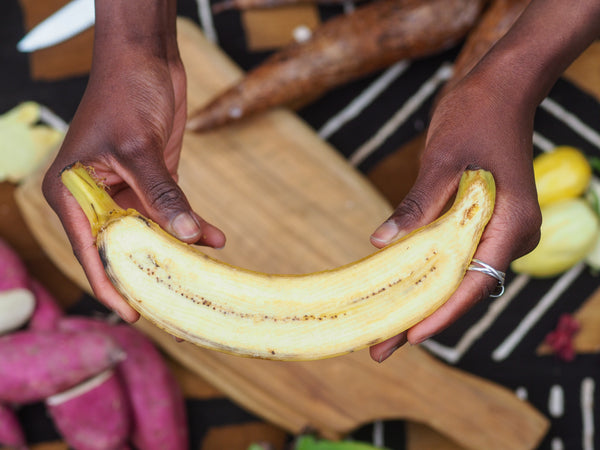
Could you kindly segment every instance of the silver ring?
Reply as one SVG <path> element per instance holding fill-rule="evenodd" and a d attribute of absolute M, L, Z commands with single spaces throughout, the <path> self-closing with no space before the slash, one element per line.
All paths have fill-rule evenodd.
<path fill-rule="evenodd" d="M 497 286 L 494 291 L 489 296 L 495 298 L 502 296 L 505 289 L 504 285 L 505 279 L 505 273 L 495 269 L 488 264 L 478 259 L 474 258 L 468 268 L 468 270 L 480 272 L 486 274 L 495 278 L 498 282 Z"/>

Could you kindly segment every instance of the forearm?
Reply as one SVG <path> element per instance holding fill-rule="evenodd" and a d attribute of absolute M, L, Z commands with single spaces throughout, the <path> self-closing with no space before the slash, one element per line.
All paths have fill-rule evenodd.
<path fill-rule="evenodd" d="M 141 52 L 146 52 L 160 58 L 168 58 L 176 47 L 176 0 L 96 0 L 95 5 L 96 18 L 95 33 L 95 56 L 102 56 L 106 53 L 113 53 L 122 49 L 135 49 Z"/>
<path fill-rule="evenodd" d="M 516 23 L 481 62 L 474 72 L 482 78 L 485 87 L 495 89 L 504 99 L 508 98 L 515 102 L 519 102 L 518 107 L 528 109 L 530 113 L 543 99 L 556 81 L 573 60 L 585 50 L 600 34 L 600 0 L 581 0 L 570 2 L 562 0 L 533 0 Z"/>

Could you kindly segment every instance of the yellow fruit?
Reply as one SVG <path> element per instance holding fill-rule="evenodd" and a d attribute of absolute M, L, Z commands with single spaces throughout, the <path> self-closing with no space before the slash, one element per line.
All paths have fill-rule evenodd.
<path fill-rule="evenodd" d="M 569 269 L 582 260 L 588 255 L 597 238 L 599 231 L 599 223 L 598 218 L 584 199 L 576 198 L 553 203 L 542 208 L 542 221 L 540 242 L 532 252 L 514 261 L 511 266 L 513 271 L 530 275 L 536 277 L 548 277 L 555 276 Z"/>
<path fill-rule="evenodd" d="M 590 251 L 586 256 L 585 261 L 591 268 L 596 273 L 600 271 L 600 232 L 595 242 L 592 246 Z"/>
<path fill-rule="evenodd" d="M 542 206 L 558 201 L 581 196 L 585 191 L 590 181 L 592 172 L 590 164 L 583 153 L 579 150 L 573 147 L 565 146 L 559 146 L 550 152 L 542 154 L 536 157 L 533 164 L 539 205 Z"/>
<path fill-rule="evenodd" d="M 41 107 L 38 103 L 31 101 L 21 103 L 1 116 L 0 117 L 0 121 L 7 121 L 24 124 L 25 125 L 33 125 L 40 120 L 40 115 Z"/>
<path fill-rule="evenodd" d="M 200 346 L 238 355 L 271 359 L 302 360 L 325 358 L 343 354 L 380 342 L 405 330 L 428 316 L 446 301 L 461 283 L 494 207 L 495 187 L 492 175 L 485 171 L 466 171 L 462 177 L 454 204 L 448 212 L 432 223 L 417 230 L 359 261 L 330 270 L 302 275 L 278 275 L 255 272 L 220 262 L 202 253 L 195 247 L 180 242 L 134 210 L 122 210 L 104 190 L 95 183 L 84 167 L 77 165 L 62 172 L 62 180 L 78 201 L 90 221 L 100 255 L 109 279 L 128 302 L 144 316 L 171 334 Z"/>
<path fill-rule="evenodd" d="M 17 183 L 38 168 L 60 144 L 65 134 L 44 124 L 38 124 L 41 109 L 40 105 L 34 102 L 25 102 L 0 116 L 0 181 L 6 181 Z"/>

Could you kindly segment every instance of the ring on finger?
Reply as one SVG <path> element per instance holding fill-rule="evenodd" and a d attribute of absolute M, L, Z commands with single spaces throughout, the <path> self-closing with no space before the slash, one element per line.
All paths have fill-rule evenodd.
<path fill-rule="evenodd" d="M 505 273 L 498 270 L 494 268 L 488 264 L 478 259 L 474 258 L 468 268 L 468 270 L 480 272 L 486 274 L 495 278 L 498 282 L 496 287 L 490 295 L 490 297 L 496 298 L 502 296 L 505 290 L 504 284 L 505 280 Z"/>

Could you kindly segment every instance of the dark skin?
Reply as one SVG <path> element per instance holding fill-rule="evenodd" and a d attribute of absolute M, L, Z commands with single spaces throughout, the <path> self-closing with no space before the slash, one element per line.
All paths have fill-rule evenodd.
<path fill-rule="evenodd" d="M 95 168 L 96 175 L 105 182 L 114 198 L 121 206 L 135 208 L 152 218 L 165 229 L 185 242 L 222 247 L 226 241 L 223 233 L 194 213 L 177 183 L 177 170 L 186 120 L 186 80 L 175 38 L 175 1 L 144 0 L 137 2 L 122 2 L 98 1 L 96 5 L 96 30 L 93 65 L 88 85 L 61 149 L 44 180 L 43 191 L 48 201 L 59 216 L 70 239 L 73 250 L 84 269 L 96 297 L 128 322 L 135 322 L 140 315 L 125 302 L 106 278 L 85 217 L 70 195 L 61 184 L 58 174 L 66 166 L 77 160 Z"/>
<path fill-rule="evenodd" d="M 78 258 L 98 299 L 128 322 L 134 322 L 139 316 L 116 291 L 105 276 L 87 220 L 74 200 L 60 182 L 59 173 L 66 166 L 78 160 L 93 167 L 119 205 L 138 209 L 181 240 L 219 248 L 225 244 L 224 234 L 193 211 L 177 183 L 177 168 L 186 118 L 185 75 L 176 44 L 174 0 L 96 0 L 96 34 L 93 65 L 88 86 L 59 153 L 46 175 L 42 191 L 60 218 Z M 471 166 L 491 170 L 496 180 L 497 196 L 495 211 L 474 256 L 504 272 L 512 260 L 532 250 L 538 242 L 541 221 L 532 168 L 532 144 L 533 120 L 536 108 L 564 70 L 600 33 L 600 1 L 582 0 L 575 4 L 561 0 L 533 0 L 530 5 L 510 31 L 457 86 L 440 101 L 433 113 L 417 179 L 411 190 L 389 219 L 372 234 L 371 241 L 376 247 L 381 247 L 437 217 L 455 192 L 462 172 Z M 371 358 L 381 362 L 407 342 L 416 344 L 441 331 L 457 320 L 474 304 L 488 297 L 498 283 L 493 277 L 477 272 L 468 272 L 460 286 L 447 303 L 430 316 L 404 333 L 370 348 Z"/>

